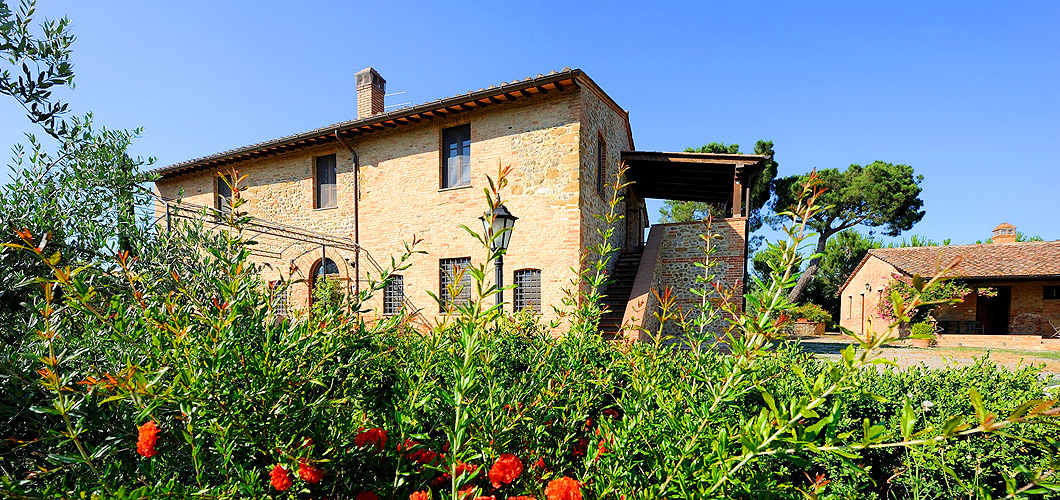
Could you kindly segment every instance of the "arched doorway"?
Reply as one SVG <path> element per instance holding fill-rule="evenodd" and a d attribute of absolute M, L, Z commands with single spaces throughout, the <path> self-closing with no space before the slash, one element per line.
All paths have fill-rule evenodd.
<path fill-rule="evenodd" d="M 329 258 L 323 258 L 316 261 L 311 268 L 309 284 L 309 303 L 311 307 L 314 300 L 314 291 L 319 281 L 328 277 L 337 278 L 340 273 L 338 265 L 334 261 Z"/>

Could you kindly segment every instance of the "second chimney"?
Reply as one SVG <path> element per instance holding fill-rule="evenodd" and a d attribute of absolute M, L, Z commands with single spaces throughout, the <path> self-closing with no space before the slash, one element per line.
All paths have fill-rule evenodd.
<path fill-rule="evenodd" d="M 1002 223 L 993 230 L 992 243 L 1016 243 L 1017 233 L 1016 228 L 1012 225 L 1007 223 Z"/>
<path fill-rule="evenodd" d="M 376 114 L 382 113 L 384 109 L 385 81 L 377 71 L 370 67 L 368 67 L 356 73 L 357 109 L 357 115 L 360 120 Z"/>

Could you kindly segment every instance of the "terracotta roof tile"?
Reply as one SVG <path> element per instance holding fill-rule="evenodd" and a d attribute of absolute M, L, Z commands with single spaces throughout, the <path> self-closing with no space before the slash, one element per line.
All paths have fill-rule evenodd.
<path fill-rule="evenodd" d="M 971 278 L 1021 277 L 1060 277 L 1060 240 L 1048 242 L 1034 242 L 1006 243 L 877 249 L 870 250 L 868 254 L 879 258 L 908 274 L 919 274 L 926 277 L 933 276 L 939 266 L 945 266 L 957 257 L 963 259 L 954 270 L 959 276 Z"/>

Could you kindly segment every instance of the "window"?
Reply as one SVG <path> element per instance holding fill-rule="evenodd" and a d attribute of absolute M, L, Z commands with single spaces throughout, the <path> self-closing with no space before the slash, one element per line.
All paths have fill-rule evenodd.
<path fill-rule="evenodd" d="M 231 212 L 232 204 L 232 192 L 231 185 L 235 183 L 231 175 L 219 175 L 216 180 L 216 208 L 221 215 L 226 215 Z"/>
<path fill-rule="evenodd" d="M 606 145 L 605 140 L 602 134 L 598 134 L 598 139 L 596 155 L 596 189 L 599 194 L 603 195 L 607 175 L 606 168 Z"/>
<path fill-rule="evenodd" d="M 1050 300 L 1060 300 L 1060 285 L 1045 285 L 1043 292 L 1043 299 Z"/>
<path fill-rule="evenodd" d="M 440 259 L 440 292 L 439 296 L 442 300 L 440 311 L 445 312 L 446 306 L 464 304 L 471 301 L 471 275 L 465 271 L 471 264 L 469 256 L 462 258 Z M 452 294 L 455 290 L 456 295 Z"/>
<path fill-rule="evenodd" d="M 514 271 L 514 299 L 513 306 L 516 311 L 527 310 L 537 313 L 541 313 L 541 270 L 537 269 L 526 269 Z"/>
<path fill-rule="evenodd" d="M 335 262 L 329 258 L 325 258 L 316 262 L 312 268 L 311 275 L 313 277 L 309 285 L 309 297 L 310 305 L 318 299 L 316 287 L 326 278 L 336 279 L 340 273 L 339 268 Z"/>
<path fill-rule="evenodd" d="M 848 307 L 847 312 L 847 319 L 851 319 L 852 317 L 852 311 L 853 299 L 852 295 L 849 295 L 847 299 L 848 299 L 847 303 Z"/>
<path fill-rule="evenodd" d="M 287 307 L 289 299 L 289 287 L 281 280 L 269 281 L 269 287 L 272 292 L 272 308 L 276 317 L 287 317 L 288 314 Z"/>
<path fill-rule="evenodd" d="M 395 315 L 400 313 L 404 300 L 404 287 L 402 275 L 390 275 L 391 281 L 386 285 L 383 291 L 383 315 Z"/>
<path fill-rule="evenodd" d="M 336 156 L 333 154 L 315 158 L 315 208 L 331 208 L 337 206 L 336 186 L 337 178 L 337 171 Z"/>
<path fill-rule="evenodd" d="M 470 185 L 470 147 L 471 143 L 470 124 L 444 129 L 442 133 L 443 145 L 442 172 L 441 178 L 442 188 L 446 188 Z"/>

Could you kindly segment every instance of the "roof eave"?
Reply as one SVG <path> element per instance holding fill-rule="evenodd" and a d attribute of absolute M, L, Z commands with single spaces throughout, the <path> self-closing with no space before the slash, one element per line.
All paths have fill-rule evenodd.
<path fill-rule="evenodd" d="M 365 133 L 375 130 L 383 130 L 405 124 L 385 124 L 424 114 L 462 106 L 473 108 L 484 107 L 485 103 L 469 106 L 473 102 L 495 99 L 512 94 L 519 94 L 513 100 L 566 88 L 566 84 L 576 86 L 588 82 L 595 85 L 579 68 L 480 90 L 425 103 L 415 106 L 354 120 L 240 148 L 155 169 L 149 172 L 163 178 L 200 170 L 216 164 L 239 159 L 244 156 L 259 154 L 263 156 L 268 155 L 270 150 L 287 147 L 298 148 L 331 141 L 336 134 L 349 134 L 355 130 Z M 543 88 L 550 85 L 551 89 Z"/>

